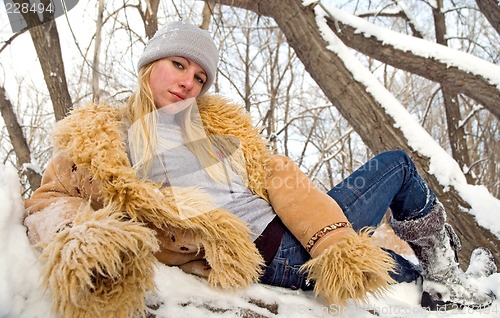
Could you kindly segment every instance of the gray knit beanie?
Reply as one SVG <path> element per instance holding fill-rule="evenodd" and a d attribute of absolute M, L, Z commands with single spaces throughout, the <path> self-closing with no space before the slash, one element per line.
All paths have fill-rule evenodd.
<path fill-rule="evenodd" d="M 218 63 L 219 55 L 218 49 L 208 31 L 203 30 L 196 26 L 185 22 L 177 21 L 169 24 L 157 31 L 153 37 L 147 44 L 142 55 L 139 60 L 137 67 L 138 71 L 144 66 L 152 62 L 166 57 L 175 56 L 180 56 L 192 60 L 202 67 L 206 73 L 207 79 L 200 93 L 202 95 L 210 88 L 214 81 Z"/>

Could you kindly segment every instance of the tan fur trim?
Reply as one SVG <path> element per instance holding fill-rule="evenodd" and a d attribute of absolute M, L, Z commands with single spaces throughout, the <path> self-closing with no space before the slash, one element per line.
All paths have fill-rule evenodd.
<path fill-rule="evenodd" d="M 120 130 L 120 111 L 107 106 L 90 105 L 82 109 L 77 110 L 60 122 L 54 131 L 55 145 L 79 166 L 88 169 L 94 178 L 101 183 L 104 203 L 112 202 L 120 210 L 126 211 L 131 218 L 145 222 L 150 222 L 160 229 L 171 227 L 194 230 L 205 251 L 207 260 L 212 268 L 209 280 L 212 284 L 228 288 L 246 287 L 249 283 L 257 281 L 263 262 L 262 258 L 251 240 L 249 230 L 245 223 L 229 212 L 221 209 L 216 209 L 209 213 L 205 213 L 186 219 L 181 217 L 176 206 L 177 202 L 189 202 L 192 208 L 207 204 L 202 195 L 193 190 L 184 197 L 178 195 L 174 197 L 169 187 L 161 188 L 159 184 L 137 179 L 128 159 Z"/>
<path fill-rule="evenodd" d="M 247 227 L 234 222 L 221 213 L 214 213 L 212 216 L 212 222 L 218 225 L 212 230 L 220 234 L 217 236 L 205 236 L 201 241 L 205 249 L 205 256 L 211 268 L 210 274 L 208 280 L 211 285 L 215 286 L 219 286 L 225 289 L 235 289 L 247 287 L 252 282 L 256 283 L 261 275 L 264 264 L 261 254 L 257 250 L 255 245 L 250 239 L 244 240 L 240 237 L 249 231 Z"/>
<path fill-rule="evenodd" d="M 44 247 L 41 258 L 47 260 L 42 269 L 44 285 L 52 291 L 53 308 L 63 317 L 130 317 L 136 314 L 144 314 L 145 310 L 144 300 L 147 290 L 154 290 L 153 268 L 155 261 L 153 254 L 158 248 L 154 232 L 136 222 L 123 220 L 124 214 L 115 211 L 109 207 L 94 212 L 89 206 L 84 206 L 74 221 L 72 228 L 68 228 L 59 233 Z"/>
<path fill-rule="evenodd" d="M 367 292 L 377 296 L 385 291 L 394 280 L 390 277 L 389 272 L 394 271 L 395 263 L 391 256 L 375 244 L 375 240 L 371 236 L 371 230 L 365 230 L 358 234 L 347 235 L 346 238 L 332 245 L 326 249 L 317 257 L 312 259 L 302 266 L 301 269 L 308 272 L 308 278 L 315 281 L 315 293 L 324 297 L 330 304 L 334 304 L 342 306 L 346 305 L 348 299 L 352 299 L 356 301 L 367 301 Z"/>

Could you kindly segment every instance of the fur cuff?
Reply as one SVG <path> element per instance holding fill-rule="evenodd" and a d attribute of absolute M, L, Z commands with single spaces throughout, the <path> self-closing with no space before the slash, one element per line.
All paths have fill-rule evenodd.
<path fill-rule="evenodd" d="M 153 266 L 155 261 L 153 253 L 159 248 L 153 231 L 132 220 L 123 220 L 123 214 L 107 208 L 95 212 L 87 205 L 83 210 L 79 211 L 72 227 L 61 231 L 44 247 L 41 257 L 46 261 L 42 269 L 43 283 L 52 292 L 53 308 L 61 317 L 129 317 L 146 312 L 144 301 L 147 290 L 154 290 Z"/>
<path fill-rule="evenodd" d="M 324 250 L 319 256 L 312 259 L 302 266 L 301 270 L 308 272 L 308 278 L 315 281 L 315 293 L 324 297 L 330 304 L 334 304 L 342 306 L 346 305 L 348 299 L 352 299 L 356 301 L 367 301 L 367 293 L 371 293 L 377 296 L 387 289 L 388 285 L 395 282 L 388 273 L 394 271 L 395 263 L 391 256 L 376 245 L 370 230 L 365 230 L 358 234 L 355 233 L 348 235 L 342 240 Z"/>
<path fill-rule="evenodd" d="M 217 224 L 217 232 L 205 237 L 202 241 L 205 251 L 205 256 L 211 268 L 208 278 L 209 283 L 215 287 L 221 287 L 224 289 L 236 289 L 248 287 L 249 283 L 256 283 L 261 275 L 264 264 L 263 258 L 248 235 L 248 229 L 243 222 L 232 222 L 231 218 L 227 218 L 225 214 L 218 210 L 209 213 L 214 224 Z"/>
<path fill-rule="evenodd" d="M 390 222 L 393 229 L 396 235 L 405 241 L 410 242 L 414 242 L 424 237 L 430 236 L 442 229 L 446 221 L 446 214 L 443 205 L 437 200 L 434 205 L 427 215 L 416 219 L 398 221 L 392 215 Z"/>

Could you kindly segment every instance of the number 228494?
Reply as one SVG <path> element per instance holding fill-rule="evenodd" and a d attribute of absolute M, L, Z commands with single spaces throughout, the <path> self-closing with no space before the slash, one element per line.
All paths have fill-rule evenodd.
<path fill-rule="evenodd" d="M 49 2 L 46 6 L 45 4 L 40 2 L 38 3 L 12 3 L 6 2 L 5 5 L 6 10 L 8 14 L 20 14 L 18 13 L 25 14 L 30 12 L 37 13 L 42 13 L 47 12 L 54 13 L 54 8 L 52 2 Z"/>

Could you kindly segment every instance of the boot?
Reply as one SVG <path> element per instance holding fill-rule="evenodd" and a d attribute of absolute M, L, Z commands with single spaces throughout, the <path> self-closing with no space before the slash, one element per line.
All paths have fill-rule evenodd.
<path fill-rule="evenodd" d="M 315 282 L 314 289 L 316 294 L 326 298 L 329 303 L 342 306 L 346 304 L 349 299 L 356 301 L 366 301 L 368 293 L 377 296 L 389 286 L 393 281 L 389 273 L 394 271 L 395 263 L 391 256 L 379 247 L 371 236 L 371 231 L 364 231 L 358 234 L 352 228 L 342 210 L 332 198 L 318 189 L 293 161 L 285 157 L 273 156 L 267 167 L 268 174 L 266 182 L 266 187 L 271 205 L 290 232 L 297 238 L 313 258 L 300 268 L 308 273 L 308 278 Z"/>
<path fill-rule="evenodd" d="M 491 305 L 496 296 L 489 290 L 485 290 L 475 283 L 473 277 L 469 277 L 460 269 L 456 253 L 461 247 L 458 238 L 450 225 L 446 223 L 446 216 L 443 205 L 437 199 L 432 209 L 426 216 L 416 219 L 399 221 L 392 218 L 391 223 L 395 233 L 410 245 L 419 261 L 423 271 L 423 290 L 421 306 L 433 310 L 460 308 L 465 306 L 473 308 L 483 308 Z M 482 262 L 490 264 L 489 268 L 477 266 L 471 263 L 471 273 L 477 274 L 482 272 L 484 275 L 491 274 L 493 270 L 496 271 L 496 266 L 487 253 L 485 248 L 477 251 L 476 259 L 481 258 L 489 261 Z M 475 268 L 481 270 L 473 270 Z"/>

